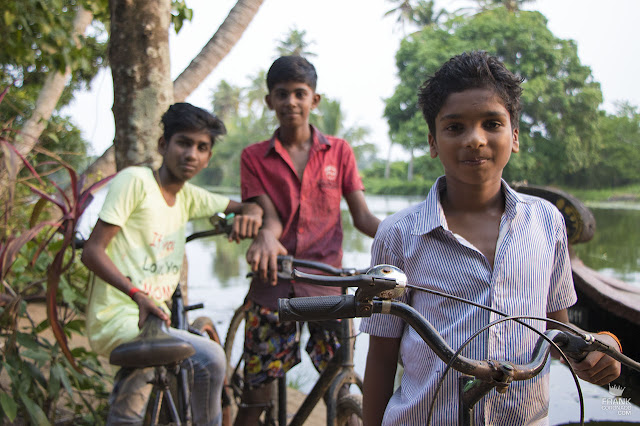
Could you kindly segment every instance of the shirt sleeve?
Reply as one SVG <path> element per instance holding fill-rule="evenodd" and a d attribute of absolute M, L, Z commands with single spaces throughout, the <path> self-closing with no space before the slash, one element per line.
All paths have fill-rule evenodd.
<path fill-rule="evenodd" d="M 207 218 L 218 212 L 224 212 L 229 204 L 230 199 L 225 196 L 213 193 L 202 188 L 188 183 L 186 183 L 184 188 L 185 194 L 188 198 L 189 209 L 188 214 L 189 220 L 200 218 Z"/>
<path fill-rule="evenodd" d="M 245 148 L 241 154 L 240 165 L 241 191 L 241 199 L 245 201 L 266 193 L 264 186 L 259 178 L 255 165 L 255 155 L 253 151 Z"/>
<path fill-rule="evenodd" d="M 565 224 L 562 215 L 558 212 L 554 217 L 556 243 L 554 267 L 551 276 L 547 306 L 547 312 L 555 312 L 572 306 L 577 300 L 573 281 L 569 255 L 568 250 L 568 243 Z"/>
<path fill-rule="evenodd" d="M 354 191 L 360 190 L 364 190 L 364 186 L 360 175 L 359 174 L 356 161 L 355 156 L 351 147 L 346 141 L 343 141 L 341 160 L 341 162 L 343 169 L 342 192 L 344 194 L 348 194 Z"/>
<path fill-rule="evenodd" d="M 123 227 L 132 213 L 142 200 L 145 192 L 143 189 L 144 185 L 143 178 L 131 169 L 124 169 L 116 175 L 110 183 L 108 192 L 101 210 L 99 214 L 99 219 L 109 224 Z"/>

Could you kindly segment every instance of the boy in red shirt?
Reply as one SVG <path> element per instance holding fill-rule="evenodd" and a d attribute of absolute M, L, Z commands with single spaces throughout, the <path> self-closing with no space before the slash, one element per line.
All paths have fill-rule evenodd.
<path fill-rule="evenodd" d="M 277 278 L 277 254 L 290 254 L 297 258 L 322 262 L 341 267 L 343 234 L 340 211 L 341 197 L 345 197 L 356 229 L 373 238 L 380 221 L 369 210 L 364 197 L 363 188 L 352 149 L 345 140 L 325 135 L 309 124 L 309 114 L 319 103 L 320 95 L 315 92 L 317 77 L 314 66 L 301 56 L 285 56 L 276 60 L 268 71 L 267 78 L 268 94 L 265 99 L 269 108 L 275 111 L 280 126 L 270 139 L 247 147 L 241 155 L 241 183 L 242 199 L 257 202 L 264 210 L 263 226 L 247 253 L 247 259 L 253 271 L 258 273 L 252 282 L 247 298 L 253 305 L 247 316 L 245 340 L 245 387 L 244 398 L 246 403 L 261 403 L 271 400 L 271 382 L 300 361 L 296 322 L 278 323 L 276 313 L 278 297 L 288 297 L 339 294 L 340 288 L 314 286 Z M 316 367 L 321 371 L 333 355 L 338 346 L 337 334 L 310 322 L 310 337 L 307 349 Z M 261 409 L 244 408 L 238 415 L 235 424 L 254 424 Z"/>

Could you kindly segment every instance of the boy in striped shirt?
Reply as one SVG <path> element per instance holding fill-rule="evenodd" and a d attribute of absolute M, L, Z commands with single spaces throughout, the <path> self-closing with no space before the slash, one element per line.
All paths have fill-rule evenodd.
<path fill-rule="evenodd" d="M 435 182 L 424 202 L 392 215 L 381 224 L 372 247 L 372 264 L 392 264 L 402 269 L 412 284 L 462 297 L 512 315 L 528 315 L 568 322 L 567 308 L 577 301 L 572 280 L 565 225 L 560 212 L 548 201 L 514 192 L 501 177 L 512 152 L 519 151 L 518 128 L 522 79 L 509 72 L 499 60 L 482 52 L 470 52 L 451 58 L 419 89 L 419 104 L 429 128 L 430 155 L 443 163 L 445 174 Z M 445 365 L 413 330 L 396 317 L 378 314 L 362 321 L 361 330 L 371 334 L 364 383 L 364 406 L 365 424 L 421 425 L 427 423 L 429 407 Z M 548 424 L 549 387 L 549 364 L 543 372 L 531 381 L 512 383 L 507 393 L 490 392 L 475 405 L 473 424 Z M 410 304 L 435 326 L 452 348 L 459 348 L 475 331 L 500 317 L 488 311 L 423 292 L 408 291 L 401 300 Z M 528 362 L 538 335 L 513 321 L 507 321 L 490 328 L 467 346 L 461 355 L 476 359 L 503 359 L 518 363 Z M 594 352 L 573 367 L 581 378 L 600 385 L 608 383 L 620 375 L 620 363 L 607 356 Z M 458 416 L 458 372 L 448 372 L 435 402 L 431 424 L 451 424 Z M 393 392 L 396 365 L 401 359 L 404 369 L 400 387 Z M 541 332 L 547 328 L 545 321 L 527 321 Z M 617 344 L 611 336 L 598 336 L 617 349 Z"/>

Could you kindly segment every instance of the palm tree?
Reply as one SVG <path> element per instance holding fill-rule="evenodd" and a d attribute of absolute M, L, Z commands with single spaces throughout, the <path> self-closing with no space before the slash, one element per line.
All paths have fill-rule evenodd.
<path fill-rule="evenodd" d="M 389 2 L 396 3 L 396 7 L 386 12 L 384 16 L 396 15 L 396 23 L 401 25 L 404 33 L 406 23 L 422 28 L 428 26 L 437 24 L 449 14 L 445 9 L 436 10 L 434 0 L 388 0 Z"/>
<path fill-rule="evenodd" d="M 476 0 L 481 9 L 481 11 L 498 7 L 504 6 L 507 11 L 511 12 L 515 12 L 521 10 L 521 6 L 525 3 L 532 2 L 536 0 Z"/>
<path fill-rule="evenodd" d="M 300 31 L 294 27 L 289 33 L 286 39 L 280 41 L 276 50 L 279 56 L 296 55 L 306 57 L 314 57 L 316 54 L 306 49 L 315 42 L 306 42 L 305 38 L 306 34 L 305 30 Z"/>
<path fill-rule="evenodd" d="M 231 85 L 224 80 L 221 80 L 214 92 L 213 107 L 214 113 L 223 121 L 232 114 L 237 114 L 239 109 L 242 92 L 241 88 Z"/>

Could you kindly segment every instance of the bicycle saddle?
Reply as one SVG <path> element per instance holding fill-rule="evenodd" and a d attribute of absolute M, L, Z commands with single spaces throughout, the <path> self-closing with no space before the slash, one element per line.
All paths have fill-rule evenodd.
<path fill-rule="evenodd" d="M 116 347 L 110 354 L 110 363 L 118 366 L 132 368 L 139 368 L 160 366 L 178 363 L 194 354 L 195 350 L 191 344 L 169 335 L 167 325 L 158 317 L 154 315 L 149 315 L 139 335 L 131 341 L 122 344 Z"/>

